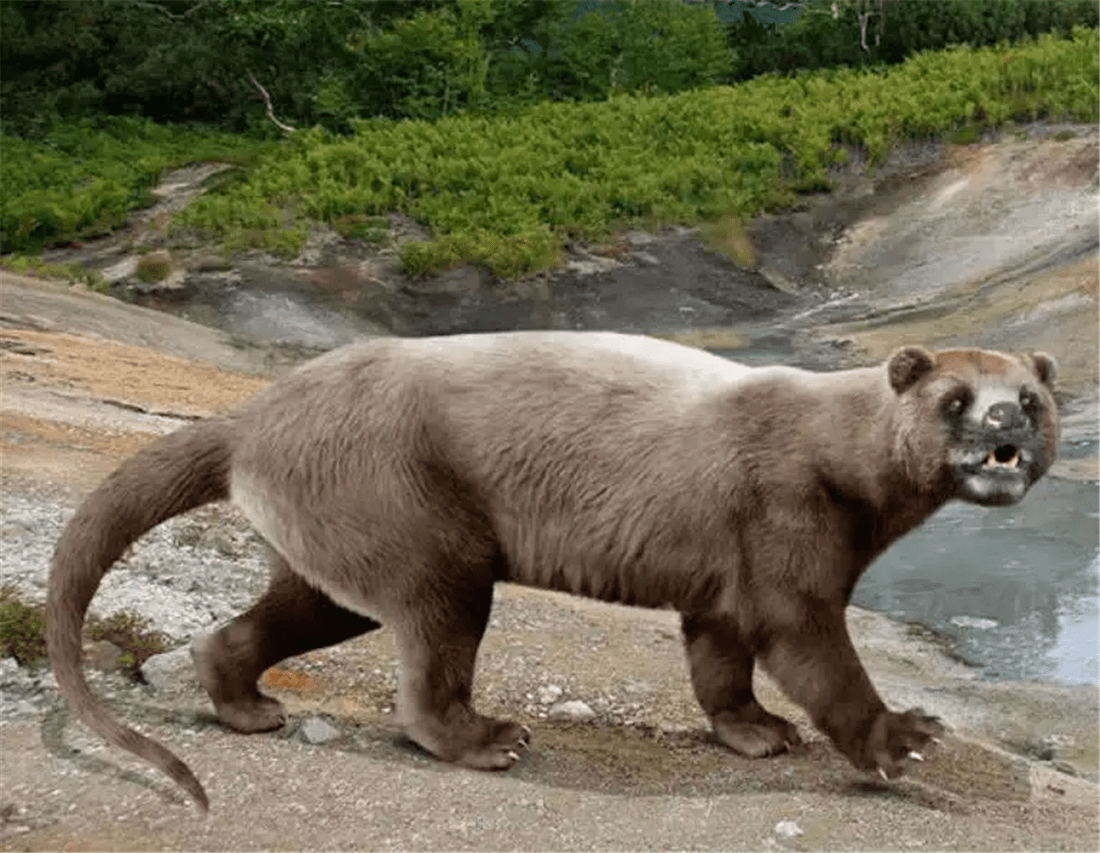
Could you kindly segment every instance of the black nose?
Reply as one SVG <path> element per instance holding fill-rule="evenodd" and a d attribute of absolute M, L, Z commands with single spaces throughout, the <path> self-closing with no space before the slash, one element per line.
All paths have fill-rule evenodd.
<path fill-rule="evenodd" d="M 1016 402 L 1000 402 L 989 407 L 984 418 L 984 425 L 992 429 L 1003 430 L 1016 428 L 1024 425 L 1024 416 L 1021 408 Z"/>

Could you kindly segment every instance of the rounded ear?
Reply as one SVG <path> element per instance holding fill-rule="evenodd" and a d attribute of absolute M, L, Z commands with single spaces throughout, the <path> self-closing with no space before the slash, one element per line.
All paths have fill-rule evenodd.
<path fill-rule="evenodd" d="M 1032 352 L 1027 355 L 1030 365 L 1035 372 L 1042 383 L 1052 388 L 1057 375 L 1057 361 L 1051 356 L 1042 352 Z"/>
<path fill-rule="evenodd" d="M 889 360 L 887 368 L 890 385 L 896 393 L 901 394 L 934 368 L 934 360 L 932 354 L 922 347 L 916 346 L 909 346 L 896 351 Z"/>

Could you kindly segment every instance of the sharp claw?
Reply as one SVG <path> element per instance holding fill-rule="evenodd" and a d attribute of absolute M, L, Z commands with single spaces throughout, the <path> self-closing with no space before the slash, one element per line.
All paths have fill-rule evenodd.
<path fill-rule="evenodd" d="M 939 738 L 931 735 L 930 740 L 934 745 L 942 746 L 944 742 Z"/>
<path fill-rule="evenodd" d="M 519 760 L 519 756 L 516 752 L 512 750 L 508 750 L 506 753 L 506 757 L 510 759 L 510 760 L 514 762 Z"/>
<path fill-rule="evenodd" d="M 878 769 L 878 773 L 884 781 L 889 781 L 889 778 L 886 772 L 883 768 L 879 767 Z"/>
<path fill-rule="evenodd" d="M 925 760 L 922 754 L 918 752 L 910 750 L 907 757 L 915 761 L 922 762 Z"/>

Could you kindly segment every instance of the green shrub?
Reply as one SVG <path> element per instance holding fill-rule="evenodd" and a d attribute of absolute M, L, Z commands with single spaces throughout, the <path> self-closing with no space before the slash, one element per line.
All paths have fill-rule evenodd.
<path fill-rule="evenodd" d="M 28 605 L 19 595 L 15 587 L 10 585 L 2 585 L 0 589 L 0 655 L 5 656 L 13 656 L 22 666 L 29 666 L 37 663 L 46 658 L 47 654 L 45 635 L 45 612 L 44 605 Z"/>
<path fill-rule="evenodd" d="M 170 647 L 169 638 L 161 632 L 154 630 L 150 627 L 150 620 L 133 613 L 121 611 L 102 619 L 98 618 L 89 618 L 85 633 L 91 640 L 111 642 L 122 650 L 124 669 L 135 676 L 146 660 L 153 656 L 167 651 Z"/>
<path fill-rule="evenodd" d="M 640 3 L 618 2 L 564 4 L 560 12 L 548 18 L 538 50 L 526 52 L 526 65 L 510 70 L 513 75 L 526 72 L 540 80 L 540 94 L 559 99 L 604 100 L 614 91 L 657 93 L 673 93 L 712 84 L 728 78 L 732 70 L 731 55 L 720 23 L 709 5 L 683 3 L 678 0 L 649 0 Z"/>
<path fill-rule="evenodd" d="M 339 138 L 318 129 L 295 134 L 283 147 L 259 160 L 245 182 L 200 198 L 175 218 L 176 227 L 200 227 L 225 236 L 250 228 L 253 241 L 277 238 L 287 222 L 318 220 L 338 226 L 350 217 L 374 217 L 398 210 L 429 226 L 433 241 L 401 248 L 406 272 L 418 273 L 468 262 L 483 264 L 498 275 L 515 276 L 552 264 L 566 239 L 601 241 L 618 227 L 705 222 L 728 216 L 744 218 L 791 203 L 797 192 L 827 188 L 830 168 L 845 159 L 845 145 L 861 146 L 874 164 L 902 139 L 931 137 L 961 127 L 986 127 L 1045 115 L 1097 121 L 1099 65 L 1097 31 L 1078 29 L 1072 39 L 1045 37 L 1027 45 L 924 53 L 888 70 L 838 70 L 759 79 L 734 87 L 714 87 L 668 97 L 618 96 L 602 104 L 541 104 L 494 118 L 462 114 L 433 122 L 357 121 L 353 138 Z"/>
<path fill-rule="evenodd" d="M 105 292 L 109 286 L 97 270 L 84 268 L 79 263 L 63 264 L 48 264 L 36 256 L 12 255 L 0 256 L 0 269 L 6 269 L 18 274 L 24 274 L 43 277 L 63 279 L 71 283 L 80 283 L 97 292 Z"/>
<path fill-rule="evenodd" d="M 13 585 L 1 585 L 0 590 L 0 656 L 12 656 L 23 666 L 31 666 L 45 661 L 47 654 L 45 634 L 45 604 L 28 604 Z M 130 612 L 117 612 L 105 618 L 90 617 L 86 622 L 85 633 L 90 640 L 110 642 L 122 649 L 124 669 L 135 676 L 143 663 L 154 655 L 162 653 L 170 647 L 167 636 L 151 628 L 149 620 Z"/>
<path fill-rule="evenodd" d="M 737 62 L 736 79 L 749 79 L 761 74 L 846 66 L 857 67 L 900 63 L 917 52 L 935 50 L 962 44 L 977 47 L 1027 40 L 1049 33 L 1068 35 L 1074 26 L 1100 27 L 1100 11 L 1094 0 L 895 0 L 886 4 L 872 0 L 808 0 L 806 11 L 787 26 L 761 22 L 752 2 L 733 2 L 728 4 L 726 35 Z M 866 16 L 866 27 L 861 25 L 860 15 Z"/>
<path fill-rule="evenodd" d="M 263 142 L 199 128 L 164 127 L 147 120 L 119 119 L 58 125 L 40 141 L 31 141 L 0 133 L 0 252 L 36 251 L 44 245 L 89 237 L 124 225 L 129 211 L 148 205 L 151 200 L 149 191 L 163 170 L 196 161 L 211 160 L 246 163 L 265 147 Z"/>
<path fill-rule="evenodd" d="M 162 281 L 168 277 L 172 270 L 172 262 L 170 256 L 162 252 L 154 252 L 142 256 L 138 259 L 135 274 L 139 281 L 149 283 Z"/>

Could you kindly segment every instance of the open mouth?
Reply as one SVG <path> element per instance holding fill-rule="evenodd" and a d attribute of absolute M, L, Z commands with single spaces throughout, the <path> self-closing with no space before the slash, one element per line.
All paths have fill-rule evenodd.
<path fill-rule="evenodd" d="M 1018 448 L 1010 444 L 1002 444 L 989 451 L 981 466 L 985 469 L 1015 470 L 1019 467 L 1021 456 Z"/>
<path fill-rule="evenodd" d="M 1013 444 L 1003 443 L 986 451 L 975 448 L 970 452 L 969 457 L 961 466 L 962 479 L 960 497 L 987 506 L 1008 505 L 1016 502 L 1022 498 L 1028 489 L 1028 452 Z"/>

